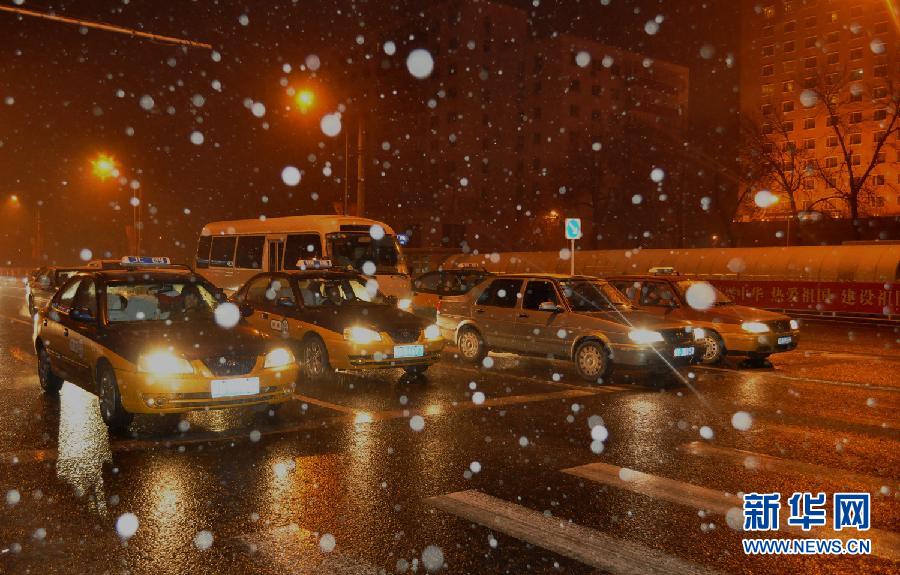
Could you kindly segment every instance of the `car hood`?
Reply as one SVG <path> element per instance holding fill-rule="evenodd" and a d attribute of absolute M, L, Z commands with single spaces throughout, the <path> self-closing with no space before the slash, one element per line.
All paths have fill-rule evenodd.
<path fill-rule="evenodd" d="M 409 329 L 423 329 L 430 324 L 427 320 L 391 305 L 377 304 L 365 304 L 354 303 L 315 308 L 306 308 L 298 312 L 295 318 L 301 321 L 313 324 L 338 333 L 343 333 L 344 329 L 356 326 L 366 327 L 378 331 Z"/>
<path fill-rule="evenodd" d="M 254 328 L 242 322 L 233 328 L 227 329 L 221 327 L 213 321 L 194 321 L 184 324 L 174 323 L 168 326 L 161 322 L 157 325 L 130 323 L 110 326 L 103 335 L 101 343 L 110 350 L 136 364 L 140 355 L 152 350 L 172 348 L 173 352 L 190 360 L 233 355 L 248 356 L 257 356 L 263 354 L 267 348 L 266 337 Z"/>
<path fill-rule="evenodd" d="M 726 305 L 722 306 L 717 306 L 703 312 L 703 321 L 710 321 L 714 323 L 733 323 L 737 324 L 747 321 L 765 321 L 788 320 L 788 316 L 778 313 L 741 305 Z"/>
<path fill-rule="evenodd" d="M 636 328 L 651 329 L 655 330 L 664 329 L 674 329 L 684 327 L 687 322 L 668 320 L 647 312 L 632 308 L 613 311 L 591 312 L 578 312 L 576 315 L 589 318 L 593 318 L 607 322 L 612 322 L 620 324 L 624 326 L 632 326 Z"/>

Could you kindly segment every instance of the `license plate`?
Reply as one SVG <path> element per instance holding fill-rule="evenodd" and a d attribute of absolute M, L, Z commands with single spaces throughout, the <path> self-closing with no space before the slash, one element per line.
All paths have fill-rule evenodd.
<path fill-rule="evenodd" d="M 211 394 L 212 398 L 230 397 L 258 394 L 260 390 L 259 377 L 252 377 L 250 378 L 239 378 L 212 380 L 211 385 Z"/>
<path fill-rule="evenodd" d="M 399 345 L 394 347 L 394 359 L 421 357 L 424 356 L 424 345 Z"/>
<path fill-rule="evenodd" d="M 784 345 L 789 344 L 792 342 L 792 338 L 793 337 L 789 336 L 778 337 L 778 345 Z"/>
<path fill-rule="evenodd" d="M 695 351 L 695 347 L 683 347 L 679 348 L 674 348 L 674 357 L 689 357 L 694 355 Z"/>

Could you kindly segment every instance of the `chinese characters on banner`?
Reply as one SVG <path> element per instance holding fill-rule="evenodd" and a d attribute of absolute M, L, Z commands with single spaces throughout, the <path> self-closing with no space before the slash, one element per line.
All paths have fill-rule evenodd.
<path fill-rule="evenodd" d="M 709 279 L 710 283 L 728 295 L 738 304 L 761 308 L 796 310 L 846 312 L 886 315 L 900 314 L 900 284 L 851 282 L 818 282 L 794 280 L 763 280 Z"/>

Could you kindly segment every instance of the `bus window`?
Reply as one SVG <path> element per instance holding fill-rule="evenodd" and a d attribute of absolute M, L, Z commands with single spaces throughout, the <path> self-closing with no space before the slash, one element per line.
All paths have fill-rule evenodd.
<path fill-rule="evenodd" d="M 304 259 L 318 259 L 322 258 L 321 238 L 318 233 L 305 233 L 288 235 L 286 241 L 282 265 L 284 270 L 294 270 L 299 269 L 297 262 Z"/>
<path fill-rule="evenodd" d="M 234 268 L 234 255 L 236 240 L 236 236 L 217 236 L 212 238 L 212 244 L 209 265 L 213 267 L 223 267 Z"/>
<path fill-rule="evenodd" d="M 379 240 L 374 240 L 370 234 L 366 233 L 335 233 L 327 235 L 329 243 L 329 256 L 334 267 L 342 267 L 349 266 L 362 273 L 365 262 L 371 262 L 375 264 L 377 274 L 406 273 L 405 265 L 394 236 L 385 235 Z"/>
<path fill-rule="evenodd" d="M 196 258 L 196 268 L 209 268 L 209 261 L 210 249 L 212 241 L 212 236 L 201 236 L 198 243 Z"/>
<path fill-rule="evenodd" d="M 235 259 L 235 267 L 245 269 L 261 269 L 263 250 L 265 240 L 265 236 L 238 236 L 237 247 Z"/>

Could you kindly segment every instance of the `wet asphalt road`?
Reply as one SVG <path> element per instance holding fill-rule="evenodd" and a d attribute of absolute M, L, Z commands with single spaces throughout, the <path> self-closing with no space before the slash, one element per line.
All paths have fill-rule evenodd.
<path fill-rule="evenodd" d="M 109 437 L 100 418 L 95 396 L 66 383 L 58 399 L 41 395 L 21 291 L 7 283 L 0 286 L 0 573 L 421 573 L 430 568 L 446 573 L 704 573 L 898 573 L 900 563 L 900 334 L 888 329 L 806 324 L 800 350 L 774 357 L 772 368 L 741 368 L 732 361 L 716 368 L 683 369 L 680 376 L 646 378 L 634 373 L 616 373 L 606 386 L 584 385 L 566 363 L 499 355 L 490 369 L 478 369 L 455 360 L 451 349 L 424 381 L 406 381 L 393 371 L 343 375 L 321 386 L 298 383 L 298 397 L 277 415 L 250 410 L 216 411 L 180 417 L 139 417 L 130 437 Z M 842 490 L 872 492 L 872 531 L 856 534 L 873 539 L 873 556 L 746 557 L 741 550 L 741 535 L 726 518 L 740 492 L 807 491 L 831 493 Z M 138 529 L 127 541 L 117 533 L 117 520 L 126 513 L 137 517 Z M 738 430 L 731 422 L 736 411 L 752 416 L 750 429 Z M 830 527 L 814 536 L 834 537 Z M 417 414 L 425 426 L 414 430 Z"/>

